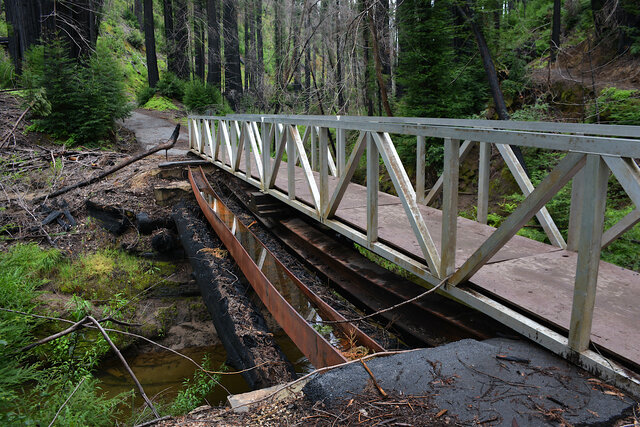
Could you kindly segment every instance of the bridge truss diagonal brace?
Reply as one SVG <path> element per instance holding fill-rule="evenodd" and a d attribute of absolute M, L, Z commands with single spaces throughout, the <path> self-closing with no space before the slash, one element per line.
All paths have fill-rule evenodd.
<path fill-rule="evenodd" d="M 500 153 L 525 197 L 530 195 L 534 187 L 517 157 L 510 146 L 505 144 L 494 144 Z M 536 216 L 552 245 L 565 249 L 567 245 L 559 230 L 545 206 L 543 206 L 536 214 Z"/>
<path fill-rule="evenodd" d="M 430 270 L 434 276 L 441 278 L 440 266 L 441 262 L 438 251 L 420 212 L 415 192 L 391 139 L 388 133 L 371 132 L 371 133 L 385 164 L 392 181 L 404 208 L 410 224 Z"/>
<path fill-rule="evenodd" d="M 499 251 L 535 214 L 543 206 L 571 179 L 584 164 L 586 160 L 586 155 L 582 153 L 570 152 L 559 163 L 534 190 L 503 223 L 465 262 L 454 274 L 449 281 L 452 285 L 456 285 L 469 279 Z"/>
<path fill-rule="evenodd" d="M 211 128 L 209 120 L 203 120 L 206 138 L 207 144 L 209 148 L 209 154 L 213 160 L 215 158 L 216 144 L 215 127 Z"/>
<path fill-rule="evenodd" d="M 628 214 L 605 232 L 602 237 L 601 245 L 602 249 L 606 247 L 637 224 L 640 220 L 640 169 L 633 159 L 609 156 L 602 156 L 607 165 L 623 188 L 635 206 L 635 209 Z"/>
<path fill-rule="evenodd" d="M 303 142 L 297 129 L 295 126 L 288 126 L 290 136 L 295 144 L 303 171 L 305 178 L 313 199 L 315 207 L 319 215 L 321 212 L 321 207 L 319 190 L 308 159 Z"/>
<path fill-rule="evenodd" d="M 261 153 L 258 147 L 257 138 L 259 139 L 259 132 L 255 129 L 248 122 L 246 125 L 247 135 L 249 139 L 251 151 L 255 160 L 256 165 L 260 181 L 263 181 L 263 166 L 261 162 Z M 251 163 L 249 158 L 247 165 L 247 171 L 248 177 L 250 177 L 249 168 L 250 163 Z"/>
<path fill-rule="evenodd" d="M 275 128 L 277 125 L 277 130 L 274 134 L 278 137 L 280 141 L 276 140 L 276 152 L 273 166 L 270 175 L 267 188 L 270 189 L 274 187 L 280 167 L 284 153 L 286 150 L 287 140 L 288 142 L 287 134 L 284 130 L 282 125 L 278 124 L 273 125 Z"/>
<path fill-rule="evenodd" d="M 352 178 L 358 165 L 359 161 L 363 154 L 366 147 L 366 132 L 360 132 L 359 136 L 348 161 L 339 179 L 338 183 L 324 212 L 324 218 L 326 219 L 334 216 Z"/>

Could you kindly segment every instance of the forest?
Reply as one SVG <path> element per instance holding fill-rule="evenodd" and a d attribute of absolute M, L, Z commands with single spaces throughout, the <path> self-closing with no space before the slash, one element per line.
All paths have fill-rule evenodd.
<path fill-rule="evenodd" d="M 0 115 L 6 114 L 5 97 L 10 95 L 21 108 L 0 133 L 0 178 L 6 198 L 0 205 L 0 215 L 8 210 L 11 188 L 24 188 L 36 181 L 23 170 L 39 174 L 45 189 L 53 188 L 62 173 L 63 163 L 45 154 L 46 167 L 31 168 L 20 152 L 8 148 L 19 132 L 26 138 L 45 136 L 50 145 L 68 150 L 100 149 L 116 160 L 123 138 L 120 123 L 135 110 L 167 112 L 185 126 L 187 114 L 220 115 L 240 113 L 461 118 L 640 125 L 640 3 L 636 0 L 21 0 L 0 0 Z M 101 394 L 96 368 L 111 349 L 94 329 L 75 332 L 28 353 L 29 343 L 53 332 L 50 321 L 65 316 L 64 329 L 100 311 L 100 321 L 107 330 L 123 324 L 135 310 L 129 305 L 138 293 L 176 273 L 168 263 L 137 260 L 115 246 L 84 253 L 20 242 L 13 236 L 20 227 L 0 216 L 0 415 L 2 425 L 40 425 L 58 420 L 56 425 L 133 425 L 164 415 L 178 416 L 195 409 L 214 387 L 220 375 L 196 372 L 176 397 L 159 405 L 159 415 L 131 404 L 133 391 L 111 396 Z M 489 224 L 497 228 L 524 198 L 500 164 L 494 169 Z M 640 272 L 640 224 L 602 251 L 602 260 Z M 564 154 L 525 148 L 520 155 L 535 186 Z M 612 176 L 604 225 L 612 225 L 636 209 Z M 571 187 L 566 187 L 546 206 L 563 234 L 568 227 Z M 426 141 L 427 188 L 433 185 L 442 169 L 443 155 L 442 141 Z M 397 138 L 397 149 L 409 172 L 415 172 L 416 140 Z M 94 271 L 113 271 L 115 265 L 129 287 L 126 291 L 108 290 L 109 280 Z M 52 287 L 68 296 L 68 304 L 42 308 L 42 296 Z M 535 219 L 518 233 L 532 239 L 549 242 Z M 473 191 L 478 182 L 461 171 L 461 191 Z M 93 291 L 81 290 L 80 280 L 96 281 Z M 133 338 L 119 335 L 114 344 L 127 347 Z M 380 188 L 392 192 L 392 186 L 383 172 Z M 362 164 L 353 178 L 364 182 L 366 170 Z M 460 215 L 474 219 L 477 213 L 469 206 Z M 148 336 L 162 336 L 166 330 L 161 327 Z M 216 370 L 205 357 L 202 366 Z"/>

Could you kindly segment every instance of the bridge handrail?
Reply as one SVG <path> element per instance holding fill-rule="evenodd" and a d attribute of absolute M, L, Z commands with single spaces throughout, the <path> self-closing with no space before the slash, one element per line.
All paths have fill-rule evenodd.
<path fill-rule="evenodd" d="M 627 129 L 633 128 L 637 130 L 637 139 L 624 138 L 619 135 L 627 135 L 631 132 L 619 132 L 613 137 L 570 134 L 550 133 L 539 131 L 509 130 L 507 125 L 500 129 L 488 127 L 464 127 L 440 124 L 414 123 L 395 123 L 388 120 L 395 118 L 385 118 L 385 121 L 379 121 L 355 119 L 351 116 L 279 116 L 257 115 L 230 115 L 228 116 L 189 116 L 194 119 L 223 120 L 244 120 L 295 125 L 324 127 L 371 132 L 384 132 L 392 134 L 402 134 L 429 137 L 458 139 L 501 144 L 557 150 L 636 158 L 640 158 L 640 126 L 628 126 Z M 612 128 L 617 127 L 612 125 L 591 125 Z M 464 120 L 452 120 L 452 122 L 464 122 Z M 513 122 L 523 124 L 529 122 Z M 472 120 L 471 122 L 484 122 Z M 592 128 L 590 133 L 595 133 Z"/>
<path fill-rule="evenodd" d="M 521 121 L 511 120 L 507 121 L 493 120 L 404 117 L 369 116 L 325 115 L 281 115 L 259 114 L 233 114 L 225 116 L 229 119 L 260 121 L 266 119 L 278 119 L 283 120 L 298 119 L 331 120 L 355 123 L 384 123 L 463 127 L 529 131 L 534 132 L 557 133 L 606 136 L 615 137 L 640 138 L 640 126 L 633 125 L 594 124 L 534 121 Z M 194 115 L 189 117 L 205 119 L 220 118 L 222 116 L 203 116 Z"/>

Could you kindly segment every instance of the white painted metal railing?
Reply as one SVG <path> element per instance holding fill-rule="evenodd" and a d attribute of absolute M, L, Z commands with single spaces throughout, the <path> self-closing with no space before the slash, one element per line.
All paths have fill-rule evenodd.
<path fill-rule="evenodd" d="M 224 117 L 189 116 L 190 150 L 367 248 L 433 284 L 448 277 L 446 293 L 486 313 L 559 354 L 571 354 L 584 365 L 606 371 L 611 378 L 627 378 L 623 371 L 589 350 L 591 323 L 601 248 L 609 244 L 640 221 L 640 171 L 634 159 L 640 158 L 640 126 L 620 126 L 471 120 L 329 116 L 232 115 Z M 579 252 L 569 336 L 564 337 L 490 299 L 455 286 L 472 278 L 534 215 L 554 246 Z M 526 198 L 502 224 L 459 268 L 455 268 L 458 206 L 458 178 L 460 161 L 466 157 L 475 144 L 479 144 L 477 222 L 487 223 L 491 147 L 495 146 Z M 383 162 L 397 192 L 424 258 L 424 263 L 378 240 L 378 192 L 380 157 Z M 366 233 L 342 221 L 335 216 L 365 149 L 367 153 L 367 216 Z M 563 151 L 568 153 L 538 186 L 534 187 L 511 149 L 513 145 Z M 602 231 L 608 178 L 611 171 L 637 208 L 608 230 Z M 573 178 L 570 221 L 567 243 L 544 205 Z M 444 172 L 429 192 L 425 191 L 425 141 L 427 137 L 444 139 Z M 392 142 L 392 135 L 415 135 L 417 145 L 416 184 L 415 189 Z M 442 191 L 442 237 L 440 247 L 436 247 L 419 209 L 419 205 L 432 203 L 438 191 Z M 312 199 L 311 205 L 300 201 L 295 194 L 296 167 L 301 168 Z M 276 179 L 286 155 L 287 188 L 276 188 Z M 347 133 L 358 135 L 351 151 L 347 152 Z M 338 185 L 329 192 L 329 177 L 335 177 Z M 329 147 L 335 136 L 335 160 Z"/>

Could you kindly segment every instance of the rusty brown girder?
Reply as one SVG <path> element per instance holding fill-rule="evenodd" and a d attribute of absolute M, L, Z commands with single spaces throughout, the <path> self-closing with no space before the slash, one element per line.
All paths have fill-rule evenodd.
<path fill-rule="evenodd" d="M 344 363 L 346 359 L 339 350 L 332 345 L 307 322 L 286 299 L 282 296 L 233 233 L 250 233 L 266 253 L 271 256 L 281 272 L 286 275 L 315 306 L 325 320 L 345 322 L 344 318 L 292 274 L 242 222 L 234 218 L 232 230 L 219 215 L 226 216 L 227 221 L 232 214 L 210 186 L 201 168 L 195 175 L 189 168 L 189 179 L 196 199 L 205 216 L 224 244 L 257 294 L 278 323 L 301 351 L 312 363 L 317 368 Z M 353 337 L 355 342 L 375 352 L 385 351 L 378 343 L 350 323 L 337 323 L 336 327 L 340 328 L 346 337 Z M 215 212 L 212 206 L 215 199 Z M 203 195 L 209 196 L 207 201 Z"/>

